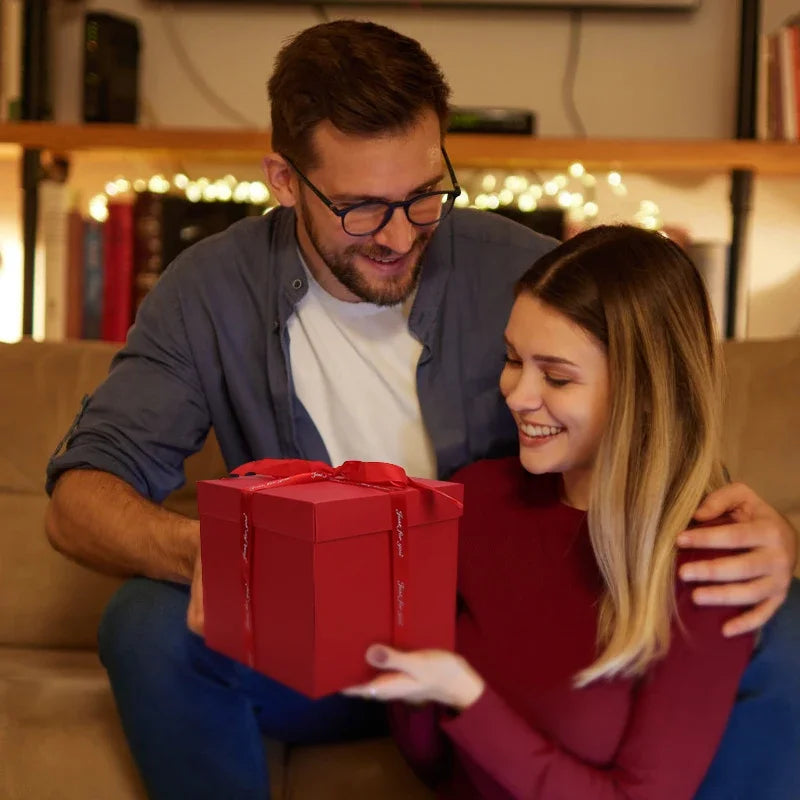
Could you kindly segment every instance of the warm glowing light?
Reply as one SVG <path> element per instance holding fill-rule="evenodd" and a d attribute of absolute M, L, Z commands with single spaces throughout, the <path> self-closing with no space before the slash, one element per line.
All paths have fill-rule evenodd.
<path fill-rule="evenodd" d="M 649 230 L 654 230 L 658 227 L 658 223 L 657 219 L 653 216 L 645 216 L 641 218 L 640 224 L 645 228 Z"/>
<path fill-rule="evenodd" d="M 151 176 L 148 182 L 148 190 L 154 193 L 163 194 L 169 191 L 170 184 L 163 175 L 159 174 Z"/>
<path fill-rule="evenodd" d="M 260 204 L 267 202 L 270 196 L 268 188 L 266 186 L 263 182 L 252 182 L 250 185 L 250 190 L 249 194 L 251 203 Z"/>
<path fill-rule="evenodd" d="M 655 216 L 660 213 L 658 205 L 654 202 L 649 200 L 644 200 L 640 202 L 640 212 L 647 216 Z"/>
<path fill-rule="evenodd" d="M 232 188 L 226 180 L 222 179 L 215 182 L 213 185 L 215 187 L 217 199 L 224 202 L 232 199 Z"/>
<path fill-rule="evenodd" d="M 490 192 L 494 190 L 497 184 L 497 179 L 495 175 L 488 173 L 483 176 L 481 183 L 481 187 L 484 192 Z"/>
<path fill-rule="evenodd" d="M 588 201 L 584 206 L 584 212 L 587 217 L 593 217 L 597 215 L 599 211 L 598 204 L 592 201 Z"/>
<path fill-rule="evenodd" d="M 517 203 L 519 210 L 527 213 L 536 209 L 537 205 L 536 199 L 529 193 L 526 193 L 519 196 Z"/>
<path fill-rule="evenodd" d="M 107 196 L 103 194 L 98 194 L 91 198 L 89 202 L 89 213 L 90 217 L 98 222 L 104 222 L 108 219 Z"/>
<path fill-rule="evenodd" d="M 509 190 L 515 194 L 519 194 L 527 189 L 529 183 L 528 179 L 523 176 L 517 175 L 510 175 L 505 178 L 504 185 L 505 189 Z"/>
<path fill-rule="evenodd" d="M 185 189 L 185 197 L 191 202 L 198 202 L 202 199 L 204 188 L 197 182 L 190 182 Z"/>
<path fill-rule="evenodd" d="M 579 162 L 575 162 L 571 164 L 568 170 L 570 175 L 575 178 L 579 178 L 584 175 L 585 171 L 584 166 Z"/>
<path fill-rule="evenodd" d="M 610 172 L 607 177 L 608 184 L 612 186 L 619 186 L 622 182 L 622 178 L 619 172 Z"/>
<path fill-rule="evenodd" d="M 240 182 L 235 188 L 233 192 L 233 200 L 236 202 L 248 202 L 250 195 L 250 186 L 249 182 Z"/>

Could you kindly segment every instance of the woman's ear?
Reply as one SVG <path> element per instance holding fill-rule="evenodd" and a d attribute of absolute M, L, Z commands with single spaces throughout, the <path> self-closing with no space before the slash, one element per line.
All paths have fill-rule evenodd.
<path fill-rule="evenodd" d="M 281 206 L 293 207 L 297 202 L 297 182 L 294 178 L 292 169 L 286 160 L 279 153 L 270 153 L 263 158 L 262 164 L 266 180 L 272 194 Z"/>

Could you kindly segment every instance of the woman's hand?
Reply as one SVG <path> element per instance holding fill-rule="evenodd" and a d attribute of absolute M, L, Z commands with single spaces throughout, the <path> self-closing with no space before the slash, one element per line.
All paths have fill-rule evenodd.
<path fill-rule="evenodd" d="M 379 669 L 388 671 L 368 683 L 343 690 L 342 694 L 384 701 L 401 700 L 415 704 L 437 702 L 460 711 L 469 707 L 481 696 L 485 685 L 482 679 L 463 658 L 453 653 L 441 650 L 425 650 L 410 652 L 402 652 L 383 645 L 373 645 L 367 650 L 366 662 Z"/>

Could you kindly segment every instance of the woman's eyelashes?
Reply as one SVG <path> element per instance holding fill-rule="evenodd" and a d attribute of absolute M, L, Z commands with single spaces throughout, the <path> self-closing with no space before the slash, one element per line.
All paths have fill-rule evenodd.
<path fill-rule="evenodd" d="M 573 381 L 569 378 L 561 376 L 552 375 L 543 370 L 542 373 L 545 380 L 549 385 L 556 388 L 560 388 L 565 386 Z M 523 362 L 521 358 L 514 353 L 506 352 L 504 355 L 504 363 L 506 367 L 518 368 L 522 366 Z"/>
<path fill-rule="evenodd" d="M 554 387 L 559 388 L 571 383 L 570 379 L 566 378 L 561 378 L 549 375 L 550 374 L 545 373 L 545 379 L 548 384 Z"/>

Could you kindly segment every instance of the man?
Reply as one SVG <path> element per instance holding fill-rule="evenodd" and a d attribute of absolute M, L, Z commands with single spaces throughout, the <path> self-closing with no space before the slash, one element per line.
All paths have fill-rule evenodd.
<path fill-rule="evenodd" d="M 201 570 L 197 522 L 163 510 L 157 504 L 184 481 L 183 460 L 200 448 L 212 424 L 229 468 L 262 457 L 301 457 L 338 463 L 348 458 L 397 462 L 415 475 L 444 477 L 471 460 L 513 452 L 518 435 L 496 387 L 503 356 L 503 333 L 515 281 L 553 242 L 493 215 L 452 209 L 457 181 L 442 146 L 449 90 L 439 69 L 418 43 L 378 25 L 344 21 L 309 28 L 280 52 L 270 84 L 274 152 L 265 159 L 267 178 L 282 208 L 262 218 L 246 220 L 182 253 L 147 298 L 109 376 L 74 423 L 67 448 L 48 465 L 48 535 L 57 549 L 100 570 L 132 577 L 111 601 L 100 629 L 100 648 L 131 748 L 152 798 L 264 798 L 269 790 L 261 734 L 292 742 L 313 742 L 367 736 L 385 730 L 380 707 L 337 695 L 313 702 L 205 648 L 202 641 Z M 747 488 L 734 485 L 708 498 L 706 513 L 738 508 L 739 524 L 690 532 L 691 542 L 750 551 L 695 566 L 695 579 L 727 581 L 706 591 L 705 602 L 755 605 L 729 632 L 760 626 L 784 599 L 794 561 L 794 531 Z"/>

